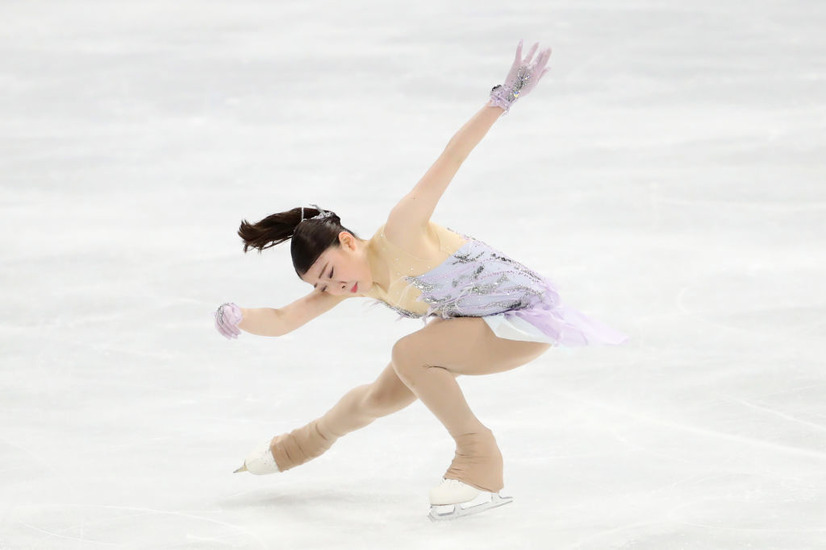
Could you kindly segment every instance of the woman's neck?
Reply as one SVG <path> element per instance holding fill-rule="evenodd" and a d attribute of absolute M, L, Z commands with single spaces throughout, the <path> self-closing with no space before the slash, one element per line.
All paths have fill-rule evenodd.
<path fill-rule="evenodd" d="M 364 246 L 364 250 L 371 273 L 372 283 L 386 292 L 389 282 L 389 269 L 386 263 L 380 256 L 375 249 L 373 241 L 362 241 Z"/>

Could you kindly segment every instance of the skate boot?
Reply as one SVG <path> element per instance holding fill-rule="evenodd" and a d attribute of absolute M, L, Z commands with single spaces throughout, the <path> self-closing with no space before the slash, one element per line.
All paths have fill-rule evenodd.
<path fill-rule="evenodd" d="M 249 471 L 254 474 L 265 474 L 282 472 L 305 463 L 319 456 L 328 450 L 337 438 L 323 435 L 318 426 L 318 421 L 314 421 L 289 433 L 277 436 L 265 446 L 261 446 L 248 455 L 243 465 L 235 472 Z"/>
<path fill-rule="evenodd" d="M 477 433 L 464 434 L 456 438 L 457 447 L 454 459 L 443 480 L 442 484 L 432 489 L 430 493 L 431 512 L 429 516 L 431 520 L 452 519 L 481 512 L 511 502 L 513 498 L 500 496 L 499 492 L 503 487 L 503 464 L 501 454 L 491 431 L 486 429 Z"/>
<path fill-rule="evenodd" d="M 475 514 L 510 503 L 514 499 L 510 497 L 505 497 L 496 492 L 481 491 L 458 480 L 450 479 L 444 479 L 440 485 L 431 489 L 430 494 L 431 509 L 428 517 L 433 521 L 449 520 Z"/>
<path fill-rule="evenodd" d="M 233 473 L 247 472 L 257 475 L 263 475 L 272 473 L 276 473 L 280 471 L 276 463 L 273 455 L 270 449 L 271 441 L 267 441 L 257 447 L 247 455 L 242 466 Z"/>

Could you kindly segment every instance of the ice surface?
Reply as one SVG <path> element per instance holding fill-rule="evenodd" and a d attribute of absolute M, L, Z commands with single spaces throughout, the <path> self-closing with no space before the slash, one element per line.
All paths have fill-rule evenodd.
<path fill-rule="evenodd" d="M 826 4 L 811 1 L 430 1 L 9 1 L 0 4 L 0 285 L 0 549 L 512 548 L 682 550 L 826 548 L 826 184 Z M 443 428 L 419 403 L 346 438 L 319 460 L 280 476 L 231 475 L 245 454 L 259 442 L 320 415 L 349 387 L 372 380 L 385 365 L 394 339 L 421 326 L 354 299 L 288 337 L 224 340 L 212 329 L 211 312 L 227 299 L 246 306 L 283 305 L 309 290 L 293 274 L 287 248 L 244 256 L 234 233 L 239 222 L 312 201 L 337 211 L 351 228 L 368 237 L 505 75 L 520 37 L 552 45 L 551 72 L 535 92 L 500 120 L 461 169 L 435 214 L 436 221 L 480 238 L 552 277 L 568 303 L 632 334 L 626 347 L 550 352 L 531 365 L 504 374 L 462 380 L 470 404 L 496 434 L 506 460 L 506 490 L 515 504 L 445 526 L 427 521 L 427 492 L 448 466 L 453 448 Z"/>

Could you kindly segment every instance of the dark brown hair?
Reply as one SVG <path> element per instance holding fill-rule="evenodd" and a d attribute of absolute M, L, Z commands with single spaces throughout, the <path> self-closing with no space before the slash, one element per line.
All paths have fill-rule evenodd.
<path fill-rule="evenodd" d="M 299 277 L 303 276 L 323 252 L 333 246 L 340 246 L 338 236 L 341 231 L 346 231 L 358 238 L 353 232 L 341 225 L 340 217 L 315 205 L 311 207 L 299 207 L 283 212 L 273 214 L 253 224 L 244 219 L 237 232 L 244 242 L 244 252 L 255 247 L 259 252 L 291 239 L 291 253 L 293 265 Z"/>

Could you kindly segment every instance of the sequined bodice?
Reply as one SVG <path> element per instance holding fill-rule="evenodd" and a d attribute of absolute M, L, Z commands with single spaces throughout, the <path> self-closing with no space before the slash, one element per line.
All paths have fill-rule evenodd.
<path fill-rule="evenodd" d="M 428 260 L 413 257 L 391 243 L 384 236 L 382 227 L 371 241 L 378 251 L 387 255 L 384 259 L 391 267 L 391 282 L 386 292 L 372 289 L 368 295 L 378 299 L 402 315 L 409 317 L 421 317 L 434 315 L 446 318 L 460 316 L 484 316 L 531 307 L 541 303 L 553 307 L 559 298 L 544 278 L 520 263 L 513 260 L 484 243 L 431 224 L 439 237 L 441 257 Z M 446 245 L 445 241 L 452 242 L 454 249 Z M 457 241 L 461 246 L 455 248 Z"/>

